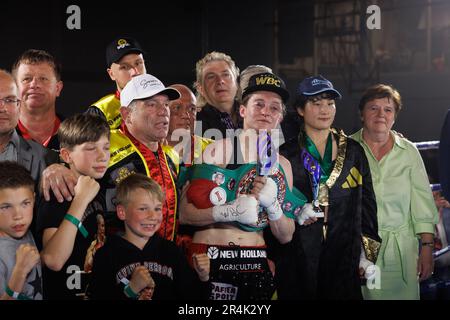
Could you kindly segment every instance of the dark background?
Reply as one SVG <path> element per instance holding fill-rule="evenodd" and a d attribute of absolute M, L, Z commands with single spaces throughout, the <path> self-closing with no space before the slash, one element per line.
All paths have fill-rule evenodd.
<path fill-rule="evenodd" d="M 404 107 L 394 128 L 413 141 L 439 140 L 440 130 L 445 113 L 450 106 L 449 34 L 450 18 L 450 1 L 436 0 L 431 1 L 433 17 L 431 32 L 431 52 L 426 53 L 427 33 L 423 26 L 423 16 L 428 7 L 426 0 L 345 1 L 333 0 L 292 0 L 208 1 L 204 0 L 144 2 L 133 1 L 113 2 L 75 1 L 43 1 L 36 2 L 2 1 L 0 24 L 1 35 L 0 68 L 9 69 L 16 58 L 28 48 L 46 49 L 62 62 L 64 87 L 57 104 L 58 113 L 66 115 L 85 110 L 90 104 L 114 90 L 114 84 L 107 75 L 105 61 L 105 46 L 117 36 L 131 36 L 137 39 L 147 52 L 146 59 L 147 70 L 167 84 L 183 83 L 191 86 L 195 78 L 195 63 L 206 53 L 213 50 L 223 51 L 232 57 L 241 70 L 252 63 L 269 65 L 285 79 L 292 95 L 299 81 L 313 73 L 321 73 L 332 81 L 345 98 L 337 103 L 336 125 L 351 133 L 360 127 L 357 105 L 363 88 L 377 82 L 390 83 L 399 89 L 404 101 Z M 369 30 L 365 27 L 366 9 L 369 4 L 378 4 L 381 8 L 381 30 Z M 77 4 L 81 9 L 81 30 L 67 30 L 67 6 Z M 349 22 L 355 17 L 360 17 L 359 25 Z M 443 65 L 431 59 L 443 56 Z"/>

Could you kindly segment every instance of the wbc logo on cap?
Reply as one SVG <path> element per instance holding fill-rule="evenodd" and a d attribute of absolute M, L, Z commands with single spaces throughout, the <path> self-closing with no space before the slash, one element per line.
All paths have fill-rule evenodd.
<path fill-rule="evenodd" d="M 256 78 L 256 84 L 257 86 L 262 85 L 274 85 L 280 88 L 281 82 L 280 80 L 270 76 L 262 76 Z"/>
<path fill-rule="evenodd" d="M 117 50 L 122 49 L 126 47 L 131 45 L 124 39 L 119 39 L 117 43 L 118 44 L 117 49 L 119 49 Z"/>

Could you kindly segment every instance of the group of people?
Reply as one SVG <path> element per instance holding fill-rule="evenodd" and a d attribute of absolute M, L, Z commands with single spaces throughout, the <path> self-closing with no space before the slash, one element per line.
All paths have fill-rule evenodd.
<path fill-rule="evenodd" d="M 211 51 L 196 63 L 195 95 L 185 84 L 175 84 L 167 87 L 155 76 L 147 74 L 143 49 L 135 39 L 121 37 L 114 40 L 106 49 L 107 73 L 116 85 L 115 93 L 103 97 L 84 112 L 64 119 L 56 113 L 56 100 L 63 87 L 58 64 L 49 53 L 39 50 L 27 50 L 14 65 L 11 72 L 0 70 L 0 265 L 0 299 L 201 299 L 224 300 L 317 299 L 419 299 L 419 281 L 428 278 L 433 270 L 432 248 L 437 212 L 423 163 L 415 146 L 392 128 L 402 106 L 400 94 L 391 85 L 377 84 L 367 89 L 358 105 L 363 128 L 350 136 L 333 126 L 337 100 L 342 96 L 329 80 L 320 75 L 309 77 L 300 82 L 292 105 L 303 125 L 295 136 L 284 138 L 279 126 L 287 112 L 290 95 L 283 80 L 267 66 L 251 65 L 241 72 L 229 55 Z"/>

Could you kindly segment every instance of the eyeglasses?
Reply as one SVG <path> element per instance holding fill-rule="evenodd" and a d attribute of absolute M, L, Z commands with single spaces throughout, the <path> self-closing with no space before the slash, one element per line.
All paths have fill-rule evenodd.
<path fill-rule="evenodd" d="M 19 99 L 9 98 L 3 98 L 1 99 L 0 100 L 0 106 L 8 106 L 12 107 L 13 106 L 17 106 L 20 102 L 20 100 Z"/>

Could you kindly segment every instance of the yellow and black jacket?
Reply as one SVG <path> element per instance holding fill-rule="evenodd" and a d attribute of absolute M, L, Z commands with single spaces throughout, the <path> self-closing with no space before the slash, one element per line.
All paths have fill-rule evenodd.
<path fill-rule="evenodd" d="M 102 98 L 93 104 L 92 106 L 88 108 L 87 112 L 97 114 L 103 117 L 107 122 L 111 129 L 116 129 L 120 127 L 122 118 L 121 119 L 120 108 L 121 107 L 120 100 L 120 95 L 118 91 L 114 94 L 110 94 Z"/>

